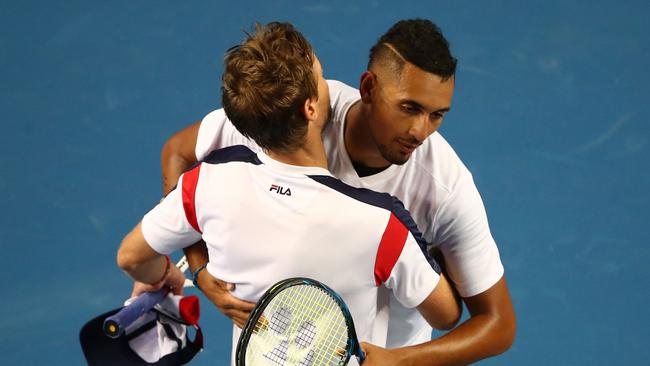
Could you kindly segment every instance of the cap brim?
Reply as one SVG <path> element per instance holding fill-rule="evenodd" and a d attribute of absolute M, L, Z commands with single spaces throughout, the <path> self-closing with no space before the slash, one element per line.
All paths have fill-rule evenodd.
<path fill-rule="evenodd" d="M 103 325 L 104 319 L 118 312 L 122 308 L 117 308 L 99 316 L 91 320 L 83 326 L 79 334 L 81 346 L 88 365 L 95 366 L 125 365 L 126 366 L 151 365 L 139 357 L 129 346 L 125 336 L 114 339 L 110 338 L 104 334 Z"/>

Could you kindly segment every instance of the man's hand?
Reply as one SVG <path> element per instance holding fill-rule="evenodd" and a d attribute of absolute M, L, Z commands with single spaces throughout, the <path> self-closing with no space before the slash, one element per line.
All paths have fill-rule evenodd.
<path fill-rule="evenodd" d="M 403 353 L 403 349 L 386 349 L 365 342 L 361 342 L 361 349 L 366 353 L 366 358 L 362 365 L 365 366 L 399 366 L 404 360 Z"/>
<path fill-rule="evenodd" d="M 255 306 L 255 303 L 242 300 L 235 297 L 230 292 L 234 290 L 234 285 L 222 281 L 209 274 L 207 270 L 203 270 L 198 274 L 197 283 L 200 289 L 210 301 L 212 301 L 222 313 L 231 319 L 239 328 L 243 328 L 251 312 Z"/>

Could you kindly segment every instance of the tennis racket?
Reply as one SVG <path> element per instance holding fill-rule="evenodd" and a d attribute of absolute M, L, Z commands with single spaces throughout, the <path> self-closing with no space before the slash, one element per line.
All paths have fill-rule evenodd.
<path fill-rule="evenodd" d="M 306 278 L 291 278 L 279 282 L 267 290 L 251 313 L 239 339 L 236 351 L 236 366 L 289 365 L 307 366 L 334 365 L 346 365 L 352 355 L 356 356 L 361 364 L 365 356 L 359 345 L 351 315 L 345 303 L 337 293 L 327 286 L 315 280 Z"/>
<path fill-rule="evenodd" d="M 106 318 L 103 324 L 103 329 L 106 335 L 111 338 L 117 338 L 121 336 L 126 328 L 141 316 L 153 308 L 157 304 L 161 302 L 167 295 L 169 290 L 164 288 L 155 292 L 144 292 L 128 305 L 124 307 L 118 312 L 111 316 Z M 184 255 L 176 265 L 183 273 L 190 267 Z M 193 286 L 192 281 L 186 278 L 184 287 Z"/>

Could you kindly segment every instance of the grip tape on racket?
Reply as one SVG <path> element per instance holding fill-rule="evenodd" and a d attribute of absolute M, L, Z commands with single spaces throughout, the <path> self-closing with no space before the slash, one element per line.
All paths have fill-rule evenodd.
<path fill-rule="evenodd" d="M 138 318 L 150 310 L 164 299 L 168 292 L 168 289 L 162 289 L 155 292 L 144 292 L 128 305 L 124 307 L 118 312 L 111 316 L 106 318 L 103 324 L 103 329 L 106 335 L 111 338 L 117 338 L 123 334 L 124 330 Z"/>

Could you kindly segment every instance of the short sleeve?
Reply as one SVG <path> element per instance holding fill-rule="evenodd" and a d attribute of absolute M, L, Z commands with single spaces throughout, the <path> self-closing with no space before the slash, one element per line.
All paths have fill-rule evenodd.
<path fill-rule="evenodd" d="M 218 109 L 208 114 L 202 121 L 200 125 L 196 143 L 195 152 L 198 161 L 204 159 L 208 154 L 214 150 L 235 145 L 243 145 L 248 147 L 255 152 L 259 152 L 260 149 L 255 142 L 241 134 L 230 121 L 226 115 L 224 109 Z"/>
<path fill-rule="evenodd" d="M 394 265 L 388 279 L 383 283 L 387 288 L 391 289 L 397 300 L 406 308 L 412 308 L 417 306 L 423 302 L 426 298 L 436 287 L 440 279 L 440 275 L 436 272 L 411 233 L 408 233 L 402 250 Z"/>
<path fill-rule="evenodd" d="M 157 252 L 166 255 L 193 244 L 201 239 L 201 234 L 194 229 L 187 219 L 185 210 L 183 206 L 182 188 L 178 188 L 183 186 L 185 174 L 180 177 L 178 187 L 172 191 L 155 207 L 144 216 L 142 222 L 142 229 L 143 235 L 148 244 Z"/>
<path fill-rule="evenodd" d="M 504 270 L 499 254 L 497 246 L 490 232 L 487 216 L 482 200 L 470 174 L 468 173 L 439 208 L 435 220 L 438 226 L 436 236 L 436 242 L 439 246 L 444 256 L 449 276 L 462 297 L 468 297 L 476 295 L 485 291 L 491 287 L 503 276 Z"/>

